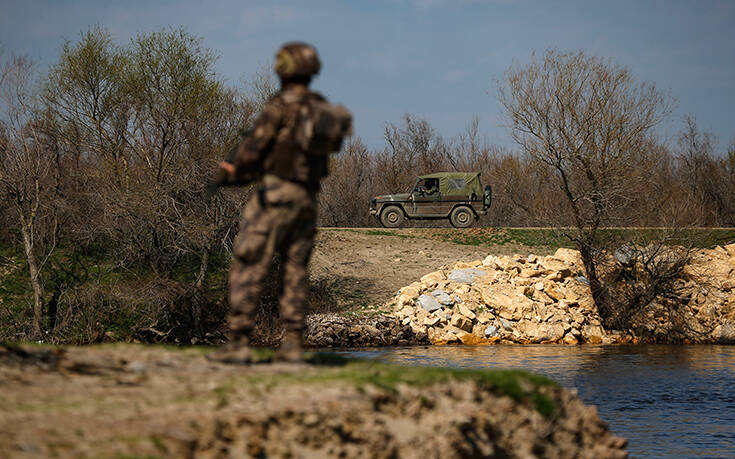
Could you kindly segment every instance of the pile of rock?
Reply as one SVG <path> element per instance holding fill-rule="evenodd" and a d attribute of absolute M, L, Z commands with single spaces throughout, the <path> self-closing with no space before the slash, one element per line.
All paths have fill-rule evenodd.
<path fill-rule="evenodd" d="M 637 341 L 641 338 L 632 330 L 622 332 L 605 330 L 593 301 L 578 250 L 561 248 L 552 256 L 492 256 L 473 262 L 460 262 L 423 276 L 420 280 L 401 289 L 391 302 L 395 314 L 404 326 L 410 327 L 418 338 L 425 336 L 434 344 L 456 343 L 477 344 L 501 342 L 528 343 L 611 343 Z M 733 271 L 735 267 L 735 245 L 713 250 L 704 250 L 695 255 L 693 265 L 685 272 L 684 280 L 692 291 L 692 301 L 701 302 L 702 308 L 692 308 L 695 315 L 703 314 L 697 320 L 710 338 L 696 341 L 724 341 L 716 336 L 729 334 L 735 308 L 735 296 L 733 290 Z M 705 288 L 696 282 L 703 275 L 722 281 L 714 288 Z"/>
<path fill-rule="evenodd" d="M 367 316 L 363 317 L 355 315 L 349 316 L 334 314 L 312 314 L 307 318 L 304 342 L 308 347 L 323 348 L 343 348 L 406 345 L 427 344 L 426 333 L 421 340 L 417 338 L 410 328 L 402 326 L 394 317 L 383 315 Z M 276 346 L 280 343 L 280 339 L 271 345 Z"/>

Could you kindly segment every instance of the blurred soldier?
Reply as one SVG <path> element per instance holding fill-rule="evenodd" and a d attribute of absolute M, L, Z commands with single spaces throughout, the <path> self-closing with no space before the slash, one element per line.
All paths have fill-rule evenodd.
<path fill-rule="evenodd" d="M 329 104 L 323 96 L 308 89 L 312 77 L 319 72 L 321 64 L 316 49 L 304 43 L 287 43 L 276 54 L 275 70 L 281 81 L 281 90 L 267 103 L 250 132 L 239 145 L 233 162 L 221 162 L 220 167 L 231 182 L 257 181 L 255 192 L 244 209 L 238 234 L 233 245 L 234 259 L 230 274 L 230 314 L 231 344 L 219 353 L 220 360 L 231 363 L 248 363 L 251 359 L 249 344 L 254 325 L 254 313 L 260 297 L 264 281 L 275 254 L 282 256 L 283 291 L 280 301 L 280 313 L 285 329 L 284 339 L 274 359 L 284 361 L 300 361 L 302 357 L 302 336 L 305 325 L 308 286 L 307 267 L 314 239 L 318 192 L 321 179 L 327 175 L 328 154 L 340 150 L 343 137 L 351 132 L 351 115 L 344 107 Z"/>

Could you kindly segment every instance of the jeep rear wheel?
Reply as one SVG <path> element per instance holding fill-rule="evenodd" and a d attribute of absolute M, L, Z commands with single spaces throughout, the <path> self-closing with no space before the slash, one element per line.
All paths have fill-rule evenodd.
<path fill-rule="evenodd" d="M 400 207 L 396 206 L 387 206 L 381 213 L 380 219 L 381 223 L 384 227 L 395 228 L 400 226 L 404 219 L 404 215 L 403 211 Z"/>
<path fill-rule="evenodd" d="M 456 208 L 451 212 L 450 219 L 452 226 L 459 228 L 466 228 L 472 226 L 475 218 L 472 210 L 465 206 L 461 206 Z"/>

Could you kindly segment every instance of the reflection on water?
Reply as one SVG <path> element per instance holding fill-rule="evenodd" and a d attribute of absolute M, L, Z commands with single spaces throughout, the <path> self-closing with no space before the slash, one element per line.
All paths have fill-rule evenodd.
<path fill-rule="evenodd" d="M 519 368 L 546 375 L 568 388 L 575 388 L 586 403 L 597 405 L 601 417 L 608 422 L 615 433 L 630 439 L 629 450 L 633 456 L 658 457 L 735 457 L 735 346 L 682 346 L 666 345 L 612 346 L 499 345 L 471 347 L 462 346 L 385 348 L 344 352 L 352 355 L 401 364 L 481 368 Z"/>

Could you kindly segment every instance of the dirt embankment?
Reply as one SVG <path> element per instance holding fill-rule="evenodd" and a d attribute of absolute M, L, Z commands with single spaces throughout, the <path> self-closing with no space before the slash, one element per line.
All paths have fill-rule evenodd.
<path fill-rule="evenodd" d="M 625 440 L 614 436 L 591 407 L 585 406 L 577 397 L 541 377 L 518 372 L 454 371 L 392 366 L 378 363 L 316 358 L 313 364 L 230 366 L 209 362 L 201 350 L 170 350 L 159 347 L 113 345 L 63 350 L 36 348 L 0 348 L 0 456 L 12 458 L 33 457 L 483 457 L 625 457 Z"/>
<path fill-rule="evenodd" d="M 449 263 L 482 259 L 490 253 L 497 255 L 528 254 L 551 254 L 554 250 L 543 247 L 530 247 L 515 243 L 509 243 L 482 247 L 439 240 L 437 236 L 445 233 L 430 229 L 401 229 L 393 230 L 320 228 L 317 236 L 310 266 L 311 280 L 327 282 L 339 289 L 340 304 L 335 305 L 335 313 L 345 309 L 352 310 L 362 308 L 379 309 L 401 288 L 427 273 L 434 271 Z M 461 230 L 444 230 L 449 231 L 467 231 Z"/>

